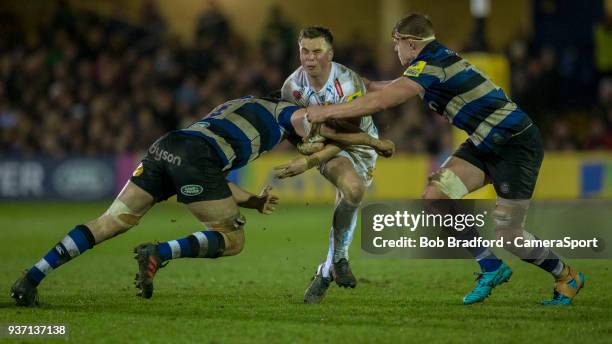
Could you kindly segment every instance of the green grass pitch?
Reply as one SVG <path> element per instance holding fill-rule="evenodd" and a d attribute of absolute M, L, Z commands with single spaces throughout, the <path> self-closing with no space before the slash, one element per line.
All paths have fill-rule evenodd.
<path fill-rule="evenodd" d="M 184 236 L 200 228 L 198 222 L 181 206 L 173 203 L 161 204 L 152 209 L 139 226 L 127 233 L 97 247 L 52 273 L 39 287 L 41 307 L 34 309 L 15 308 L 8 289 L 16 278 L 43 255 L 75 225 L 93 218 L 105 209 L 106 204 L 4 203 L 0 207 L 0 324 L 68 324 L 70 328 L 69 340 L 73 342 L 225 343 L 230 342 L 429 342 L 460 343 L 471 342 L 494 343 L 517 342 L 545 343 L 550 342 L 591 343 L 612 341 L 612 302 L 610 260 L 578 260 L 571 263 L 586 273 L 586 286 L 570 308 L 544 308 L 537 302 L 552 295 L 552 279 L 536 268 L 515 260 L 509 262 L 515 271 L 510 283 L 500 286 L 484 304 L 461 306 L 462 296 L 474 286 L 475 263 L 467 260 L 380 260 L 360 257 L 358 234 L 355 239 L 351 253 L 353 269 L 360 282 L 355 290 L 340 289 L 334 285 L 321 305 L 303 305 L 302 296 L 316 266 L 325 257 L 332 206 L 281 205 L 275 215 L 267 216 L 247 210 L 247 244 L 240 256 L 217 259 L 185 259 L 173 261 L 156 276 L 155 295 L 151 300 L 138 299 L 133 283 L 136 267 L 131 251 L 138 243 L 156 240 L 164 241 Z M 0 341 L 15 342 L 1 337 Z"/>

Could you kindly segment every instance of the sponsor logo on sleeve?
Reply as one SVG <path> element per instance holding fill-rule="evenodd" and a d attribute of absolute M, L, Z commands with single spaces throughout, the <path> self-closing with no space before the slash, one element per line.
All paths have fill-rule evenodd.
<path fill-rule="evenodd" d="M 423 70 L 426 65 L 426 61 L 419 61 L 415 63 L 408 67 L 404 73 L 405 76 L 412 77 L 417 77 L 421 74 Z"/>
<path fill-rule="evenodd" d="M 362 96 L 364 94 L 360 91 L 358 91 L 350 95 L 346 98 L 347 100 L 347 102 L 349 102 L 353 100 L 358 97 Z"/>

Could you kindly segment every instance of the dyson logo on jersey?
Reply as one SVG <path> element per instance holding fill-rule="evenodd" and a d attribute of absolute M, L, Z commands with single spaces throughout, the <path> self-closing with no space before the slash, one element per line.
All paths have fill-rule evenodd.
<path fill-rule="evenodd" d="M 154 158 L 157 161 L 163 160 L 171 164 L 173 164 L 177 166 L 180 166 L 182 161 L 181 157 L 175 155 L 163 149 L 162 149 L 157 145 L 152 145 L 149 149 L 148 151 Z"/>

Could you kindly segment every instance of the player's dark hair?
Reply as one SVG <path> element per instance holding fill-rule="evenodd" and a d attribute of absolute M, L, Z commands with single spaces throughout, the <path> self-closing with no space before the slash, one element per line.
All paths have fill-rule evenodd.
<path fill-rule="evenodd" d="M 327 43 L 331 46 L 333 42 L 333 36 L 331 32 L 328 28 L 320 26 L 312 26 L 302 29 L 299 34 L 298 42 L 305 38 L 312 39 L 316 38 L 323 37 Z"/>
<path fill-rule="evenodd" d="M 410 35 L 423 38 L 432 36 L 435 34 L 432 22 L 426 15 L 416 13 L 408 16 L 398 21 L 393 29 L 393 33 L 397 33 Z"/>

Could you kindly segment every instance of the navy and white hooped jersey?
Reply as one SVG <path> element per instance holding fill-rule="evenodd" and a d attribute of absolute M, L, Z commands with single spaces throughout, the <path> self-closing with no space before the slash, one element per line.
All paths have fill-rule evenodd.
<path fill-rule="evenodd" d="M 500 147 L 512 137 L 532 125 L 531 119 L 506 95 L 502 89 L 491 81 L 488 77 L 467 61 L 437 41 L 433 41 L 426 46 L 406 70 L 403 75 L 420 84 L 424 88 L 423 100 L 426 105 L 438 114 L 442 114 L 455 126 L 467 132 L 470 140 L 476 147 L 484 151 L 498 151 Z"/>
<path fill-rule="evenodd" d="M 297 136 L 291 123 L 291 115 L 300 108 L 294 104 L 287 102 L 249 96 L 229 101 L 218 106 L 202 119 L 179 131 L 183 133 L 200 137 L 204 139 L 213 146 L 223 163 L 223 170 L 233 170 L 244 166 L 257 158 L 262 154 L 271 150 L 285 138 L 292 136 Z"/>

